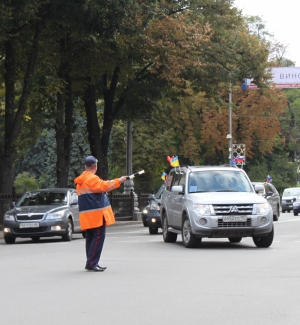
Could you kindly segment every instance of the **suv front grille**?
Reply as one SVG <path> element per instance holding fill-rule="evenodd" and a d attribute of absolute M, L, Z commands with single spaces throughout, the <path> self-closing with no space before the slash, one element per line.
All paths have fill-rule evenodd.
<path fill-rule="evenodd" d="M 43 219 L 44 214 L 32 214 L 30 217 L 26 214 L 22 214 L 24 215 L 17 215 L 16 218 L 17 216 L 17 221 L 32 221 L 39 220 Z"/>
<path fill-rule="evenodd" d="M 213 205 L 214 211 L 216 215 L 226 215 L 230 214 L 235 215 L 247 215 L 252 214 L 253 208 L 253 204 L 225 204 L 223 205 Z"/>
<path fill-rule="evenodd" d="M 252 219 L 248 217 L 246 222 L 223 222 L 223 220 L 222 219 L 218 219 L 218 227 L 221 228 L 236 228 L 251 227 L 252 225 Z"/>

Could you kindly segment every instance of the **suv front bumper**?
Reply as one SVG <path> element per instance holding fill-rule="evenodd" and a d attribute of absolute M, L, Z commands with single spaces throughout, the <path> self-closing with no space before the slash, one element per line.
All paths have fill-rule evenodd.
<path fill-rule="evenodd" d="M 241 223 L 234 223 L 233 222 L 231 226 L 230 223 L 226 223 L 226 227 L 222 226 L 222 222 L 217 222 L 221 220 L 218 218 L 212 218 L 211 223 L 216 224 L 216 227 L 212 226 L 201 226 L 197 223 L 193 223 L 192 229 L 192 233 L 198 237 L 218 238 L 239 237 L 255 237 L 266 236 L 272 231 L 273 227 L 272 217 L 267 218 L 270 220 L 265 225 L 257 226 L 257 216 L 249 222 Z"/>

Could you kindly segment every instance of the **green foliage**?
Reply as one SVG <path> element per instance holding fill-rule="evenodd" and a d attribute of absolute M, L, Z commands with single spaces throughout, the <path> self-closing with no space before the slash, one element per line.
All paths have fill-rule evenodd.
<path fill-rule="evenodd" d="M 22 173 L 17 175 L 15 180 L 14 183 L 15 190 L 17 194 L 23 194 L 25 191 L 34 190 L 39 188 L 39 184 L 35 177 L 30 175 L 28 172 L 24 172 Z"/>
<path fill-rule="evenodd" d="M 56 150 L 55 131 L 51 128 L 47 128 L 47 123 L 40 138 L 39 137 L 34 145 L 32 145 L 17 166 L 16 172 L 19 173 L 26 171 L 35 176 L 42 188 L 57 187 L 56 176 Z M 73 179 L 84 170 L 84 157 L 90 154 L 89 148 L 87 140 L 85 120 L 81 116 L 79 111 L 76 111 L 74 116 L 75 122 L 75 127 L 73 135 L 73 140 L 71 154 L 71 167 L 68 180 L 69 184 L 68 187 L 74 187 Z"/>
<path fill-rule="evenodd" d="M 283 152 L 265 156 L 260 156 L 259 159 L 255 158 L 247 163 L 247 172 L 249 177 L 251 181 L 255 181 L 262 182 L 266 181 L 268 174 L 273 178 L 272 184 L 275 186 L 279 193 L 282 193 L 285 188 L 291 187 L 295 187 L 298 185 L 297 174 L 298 163 L 291 162 L 289 156 Z"/>

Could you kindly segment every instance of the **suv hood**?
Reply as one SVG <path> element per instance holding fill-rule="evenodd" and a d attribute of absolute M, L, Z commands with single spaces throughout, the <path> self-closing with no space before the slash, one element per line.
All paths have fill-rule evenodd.
<path fill-rule="evenodd" d="M 189 196 L 190 196 L 192 201 L 196 203 L 211 204 L 251 204 L 258 203 L 256 204 L 268 202 L 265 198 L 264 198 L 260 196 L 255 193 L 243 192 L 206 192 L 202 193 L 197 193 L 191 194 L 190 192 Z M 219 194 L 222 193 L 222 195 Z"/>

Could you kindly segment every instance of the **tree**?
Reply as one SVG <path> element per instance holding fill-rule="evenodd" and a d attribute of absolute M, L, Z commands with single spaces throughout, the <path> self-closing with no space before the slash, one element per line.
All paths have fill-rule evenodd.
<path fill-rule="evenodd" d="M 0 38 L 2 62 L 1 67 L 5 89 L 5 102 L 4 123 L 1 142 L 0 157 L 0 175 L 1 179 L 0 188 L 0 192 L 4 192 L 11 191 L 14 177 L 14 166 L 18 156 L 18 146 L 20 139 L 20 133 L 25 114 L 27 107 L 27 103 L 31 92 L 33 79 L 36 67 L 40 40 L 45 23 L 44 1 L 35 1 L 33 0 L 20 3 L 17 1 L 5 1 L 1 6 L 0 16 L 1 26 Z M 0 210 L 0 222 L 5 211 Z"/>
<path fill-rule="evenodd" d="M 175 86 L 182 89 L 182 97 L 188 80 L 192 83 L 192 87 L 211 93 L 215 92 L 220 86 L 221 82 L 228 80 L 229 75 L 235 80 L 240 80 L 248 76 L 255 76 L 259 81 L 265 74 L 265 69 L 267 62 L 268 48 L 258 37 L 247 33 L 246 25 L 236 9 L 231 7 L 229 1 L 208 1 L 176 2 L 166 1 L 153 8 L 146 3 L 144 11 L 140 10 L 134 11 L 135 7 L 131 8 L 135 14 L 133 19 L 132 13 L 119 29 L 114 42 L 109 45 L 114 49 L 104 70 L 97 71 L 97 75 L 91 74 L 87 84 L 85 96 L 85 105 L 92 153 L 99 159 L 101 168 L 98 174 L 107 179 L 107 161 L 110 135 L 114 122 L 118 119 L 132 119 L 147 112 L 157 110 L 156 103 L 165 96 L 168 88 Z M 97 122 L 96 117 L 100 109 L 103 120 Z M 155 16 L 149 15 L 149 9 L 154 10 Z M 101 99 L 101 108 L 95 104 Z M 177 101 L 177 98 L 169 98 L 169 100 Z M 134 22 L 133 27 L 127 25 Z"/>

